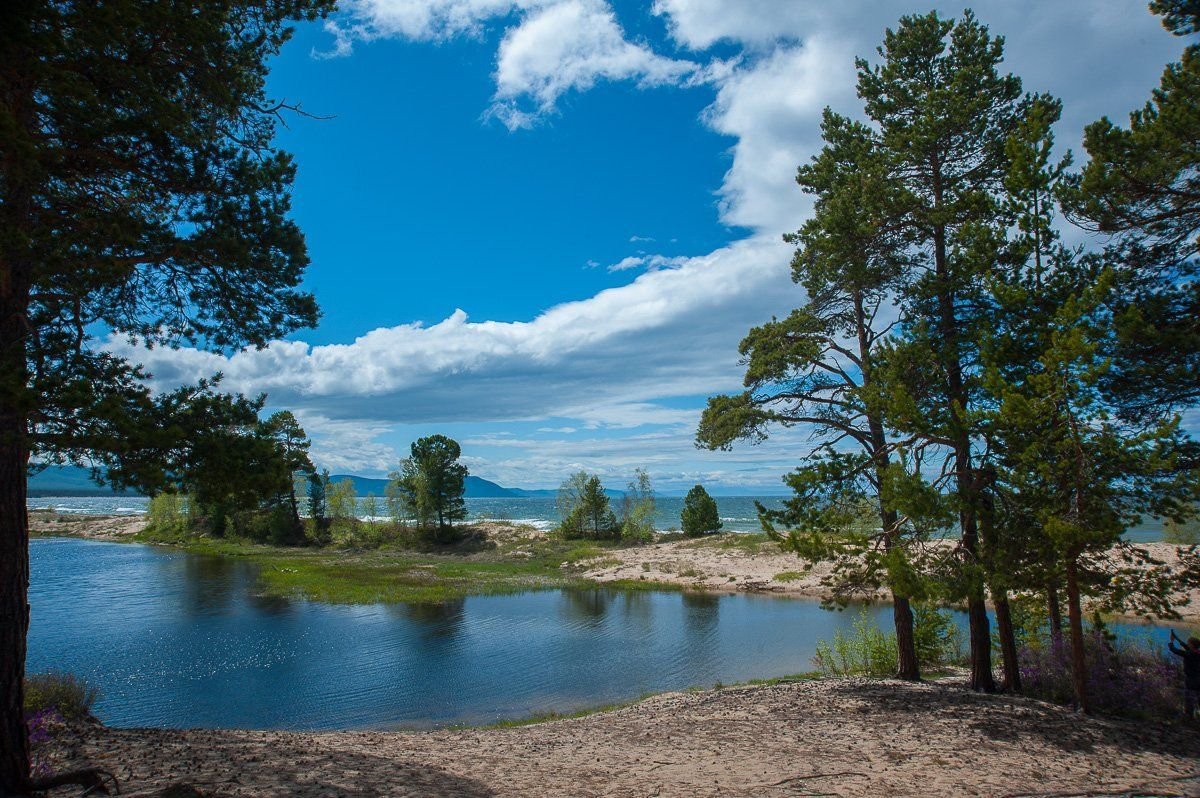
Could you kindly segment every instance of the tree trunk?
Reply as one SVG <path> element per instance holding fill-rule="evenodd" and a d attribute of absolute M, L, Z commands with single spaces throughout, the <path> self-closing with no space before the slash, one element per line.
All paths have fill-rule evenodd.
<path fill-rule="evenodd" d="M 1006 591 L 994 592 L 994 599 L 996 623 L 1003 661 L 1003 689 L 1008 692 L 1021 692 L 1022 688 L 1016 641 L 1012 620 L 1009 599 Z"/>
<path fill-rule="evenodd" d="M 1086 685 L 1087 679 L 1081 608 L 1076 558 L 1073 554 L 1068 560 L 1066 566 L 1069 632 L 1070 630 L 1072 680 L 1077 709 L 1085 714 L 1090 711 Z"/>
<path fill-rule="evenodd" d="M 897 678 L 912 681 L 920 681 L 920 668 L 915 645 L 914 624 L 914 617 L 909 598 L 893 593 L 893 615 L 896 633 L 897 645 Z"/>
<path fill-rule="evenodd" d="M 1057 586 L 1053 582 L 1049 582 L 1046 587 L 1047 601 L 1047 607 L 1050 631 L 1051 636 L 1053 641 L 1057 642 L 1061 641 L 1063 625 L 1061 610 Z"/>
<path fill-rule="evenodd" d="M 11 413 L 0 419 L 0 433 L 6 440 L 0 441 L 0 703 L 0 795 L 21 792 L 29 777 L 29 747 L 23 712 L 23 690 L 29 610 L 27 600 L 29 567 L 26 504 L 26 472 L 28 456 L 19 440 L 23 435 L 22 420 Z"/>
<path fill-rule="evenodd" d="M 29 780 L 29 745 L 23 710 L 23 693 L 29 613 L 28 600 L 29 565 L 28 548 L 29 536 L 26 506 L 27 474 L 29 455 L 26 418 L 22 410 L 26 368 L 23 340 L 23 317 L 8 306 L 0 314 L 0 473 L 0 795 L 23 792 Z M 0 292 L 4 287 L 6 274 L 0 273 Z"/>

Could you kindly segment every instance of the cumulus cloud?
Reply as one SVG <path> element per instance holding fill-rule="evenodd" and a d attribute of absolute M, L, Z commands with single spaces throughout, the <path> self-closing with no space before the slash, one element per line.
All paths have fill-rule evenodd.
<path fill-rule="evenodd" d="M 628 40 L 609 5 L 603 0 L 348 0 L 338 17 L 325 23 L 334 40 L 331 50 L 313 52 L 319 57 L 344 57 L 353 53 L 354 42 L 388 38 L 434 41 L 460 36 L 478 36 L 490 25 L 500 25 L 505 31 L 497 56 L 495 74 L 496 92 L 484 117 L 495 118 L 511 130 L 532 127 L 541 117 L 554 111 L 559 97 L 571 91 L 585 91 L 601 81 L 630 80 L 643 87 L 681 82 L 690 76 L 709 74 L 695 63 L 659 55 L 646 46 Z"/>
<path fill-rule="evenodd" d="M 643 273 L 632 282 L 584 300 L 557 305 L 529 322 L 471 321 L 462 310 L 429 327 L 418 323 L 374 330 L 350 343 L 313 347 L 301 342 L 277 342 L 263 350 L 248 349 L 228 357 L 191 350 L 135 350 L 115 335 L 105 346 L 145 365 L 164 388 L 221 370 L 226 375 L 225 388 L 250 393 L 268 391 L 273 405 L 302 408 L 328 421 L 370 419 L 382 423 L 489 421 L 558 417 L 580 419 L 584 424 L 622 426 L 680 420 L 679 413 L 639 404 L 664 397 L 697 395 L 735 386 L 740 381 L 735 345 L 749 327 L 791 307 L 799 299 L 786 271 L 789 249 L 779 241 L 756 239 L 739 242 L 706 256 L 687 259 L 674 268 Z"/>
<path fill-rule="evenodd" d="M 553 110 L 559 97 L 572 90 L 587 90 L 601 80 L 633 80 L 643 87 L 676 82 L 695 70 L 695 63 L 659 56 L 644 46 L 627 41 L 611 9 L 600 0 L 565 0 L 532 13 L 518 26 L 508 31 L 500 45 L 495 76 L 496 86 L 494 101 L 489 113 L 511 129 L 529 127 L 536 118 Z"/>

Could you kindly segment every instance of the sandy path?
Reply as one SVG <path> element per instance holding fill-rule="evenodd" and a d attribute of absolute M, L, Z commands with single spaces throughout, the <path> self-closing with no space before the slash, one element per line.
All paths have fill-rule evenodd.
<path fill-rule="evenodd" d="M 781 552 L 768 542 L 754 552 L 741 547 L 722 545 L 720 537 L 695 541 L 676 541 L 607 552 L 583 576 L 596 581 L 639 580 L 659 582 L 697 589 L 721 591 L 765 591 L 801 597 L 828 598 L 832 593 L 822 582 L 833 570 L 828 563 L 817 563 L 810 571 L 804 571 L 803 563 L 796 555 Z M 1176 598 L 1187 603 L 1177 608 L 1187 625 L 1200 625 L 1200 590 L 1176 593 Z M 1156 558 L 1168 564 L 1178 563 L 1177 546 L 1165 543 L 1140 544 Z M 881 591 L 865 598 L 887 600 L 887 594 Z"/>
<path fill-rule="evenodd" d="M 919 684 L 851 679 L 817 681 L 658 696 L 621 710 L 581 718 L 508 729 L 391 733 L 298 733 L 231 731 L 90 730 L 67 758 L 73 763 L 90 762 L 115 771 L 128 793 L 141 794 L 178 782 L 198 785 L 206 796 L 790 796 L 802 795 L 1000 796 L 1140 794 L 1200 796 L 1200 734 L 1193 728 L 1079 717 L 1068 709 L 1020 698 L 976 695 L 953 683 Z"/>

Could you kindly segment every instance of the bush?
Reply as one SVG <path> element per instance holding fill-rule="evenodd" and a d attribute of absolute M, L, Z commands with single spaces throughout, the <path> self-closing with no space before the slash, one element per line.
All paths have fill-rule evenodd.
<path fill-rule="evenodd" d="M 162 493 L 151 498 L 147 511 L 147 528 L 156 534 L 177 535 L 187 533 L 190 529 L 190 503 L 185 495 L 170 493 Z"/>
<path fill-rule="evenodd" d="M 100 694 L 99 688 L 89 683 L 84 679 L 68 673 L 50 672 L 46 673 L 27 675 L 25 682 L 25 711 L 31 715 L 40 713 L 53 712 L 68 720 L 81 720 L 90 716 L 92 707 Z"/>
<path fill-rule="evenodd" d="M 850 636 L 835 630 L 833 642 L 819 641 L 813 661 L 817 669 L 825 676 L 850 676 L 891 677 L 897 672 L 897 648 L 895 632 L 886 632 L 879 627 L 867 607 L 863 607 L 855 621 Z M 914 635 L 918 661 L 922 668 L 939 669 L 960 662 L 963 656 L 961 634 L 950 612 L 919 605 L 914 608 Z"/>
<path fill-rule="evenodd" d="M 1093 709 L 1100 712 L 1143 718 L 1170 718 L 1181 712 L 1182 668 L 1169 655 L 1146 640 L 1116 640 L 1100 625 L 1087 630 L 1085 637 L 1085 659 L 1087 667 L 1087 692 Z M 1070 642 L 1064 634 L 1059 638 L 1047 637 L 1028 641 L 1018 652 L 1023 689 L 1026 694 L 1051 702 L 1070 705 L 1074 702 Z"/>
<path fill-rule="evenodd" d="M 1195 545 L 1200 544 L 1200 519 L 1193 519 L 1178 522 L 1168 519 L 1164 522 L 1163 541 L 1178 545 Z"/>

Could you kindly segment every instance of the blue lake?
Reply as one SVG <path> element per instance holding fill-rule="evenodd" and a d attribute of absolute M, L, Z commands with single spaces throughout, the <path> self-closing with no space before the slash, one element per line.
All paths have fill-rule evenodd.
<path fill-rule="evenodd" d="M 634 699 L 645 693 L 810 671 L 816 643 L 853 624 L 858 613 L 822 610 L 817 602 L 764 596 L 626 592 L 605 589 L 535 592 L 427 605 L 338 606 L 257 596 L 255 566 L 233 559 L 193 555 L 163 548 L 72 539 L 38 539 L 31 542 L 31 624 L 27 665 L 29 671 L 63 670 L 85 676 L 104 690 L 95 712 L 108 725 L 304 729 L 387 728 L 483 723 Z M 868 610 L 880 624 L 890 623 L 890 607 L 877 606 Z"/>

